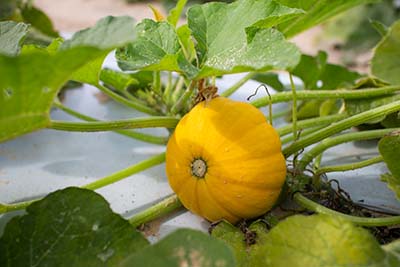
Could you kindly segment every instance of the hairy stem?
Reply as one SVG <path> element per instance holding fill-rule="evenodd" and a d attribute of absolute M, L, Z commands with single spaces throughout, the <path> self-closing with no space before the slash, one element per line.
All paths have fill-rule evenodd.
<path fill-rule="evenodd" d="M 241 79 L 229 88 L 220 94 L 220 95 L 224 97 L 228 97 L 232 95 L 234 93 L 249 80 L 253 78 L 254 77 L 256 73 L 249 73 L 246 75 Z"/>
<path fill-rule="evenodd" d="M 159 113 L 149 107 L 144 105 L 139 101 L 134 101 L 131 99 L 129 100 L 123 97 L 104 86 L 100 84 L 97 84 L 96 87 L 101 91 L 117 102 L 122 104 L 126 106 L 137 110 L 151 115 L 159 115 Z"/>
<path fill-rule="evenodd" d="M 289 73 L 289 77 L 291 86 L 292 96 L 293 101 L 292 102 L 292 130 L 293 138 L 296 139 L 297 135 L 297 94 L 296 90 L 291 73 Z"/>
<path fill-rule="evenodd" d="M 315 175 L 319 175 L 323 173 L 334 172 L 341 172 L 358 169 L 382 162 L 384 157 L 380 156 L 376 156 L 378 157 L 375 157 L 358 162 L 347 164 L 331 166 L 326 166 L 318 168 Z"/>
<path fill-rule="evenodd" d="M 347 115 L 343 113 L 341 114 L 337 114 L 326 116 L 309 119 L 301 120 L 297 122 L 297 127 L 301 129 L 316 127 L 323 125 L 332 124 L 330 123 L 336 122 L 347 117 Z M 292 132 L 293 125 L 289 124 L 282 127 L 276 129 L 279 135 L 282 136 L 286 135 Z"/>
<path fill-rule="evenodd" d="M 321 99 L 319 100 L 328 99 L 336 99 L 340 98 L 345 99 L 356 99 L 369 98 L 391 94 L 395 92 L 400 90 L 400 86 L 386 86 L 379 88 L 371 88 L 352 90 L 302 90 L 297 92 L 296 96 L 298 100 Z M 271 103 L 287 102 L 293 99 L 293 96 L 291 92 L 280 92 L 271 96 L 271 100 L 267 97 L 261 98 L 253 101 L 252 104 L 257 107 L 265 106 Z"/>
<path fill-rule="evenodd" d="M 304 148 L 308 146 L 351 127 L 356 126 L 368 121 L 385 116 L 389 114 L 400 110 L 400 100 L 375 108 L 369 110 L 350 117 L 344 119 L 336 123 L 333 123 L 325 128 L 320 130 L 301 139 L 295 142 L 291 145 L 284 149 L 283 152 L 286 158 Z"/>
<path fill-rule="evenodd" d="M 196 86 L 196 81 L 192 81 L 189 86 L 184 93 L 177 101 L 173 107 L 171 109 L 171 114 L 177 114 L 181 111 L 183 107 L 187 102 L 193 93 Z"/>
<path fill-rule="evenodd" d="M 129 130 L 115 130 L 116 133 L 132 138 L 149 143 L 156 144 L 166 144 L 168 141 L 168 137 L 162 137 L 138 132 Z M 58 101 L 55 101 L 53 104 L 54 106 L 75 117 L 86 121 L 99 121 L 99 120 L 78 112 L 62 104 Z"/>
<path fill-rule="evenodd" d="M 177 196 L 175 194 L 169 197 L 168 197 L 160 202 L 141 212 L 140 212 L 129 219 L 129 222 L 135 227 L 137 227 L 143 224 L 151 221 L 155 219 L 159 218 L 172 212 L 182 207 L 182 205 Z"/>
<path fill-rule="evenodd" d="M 393 128 L 391 129 L 370 130 L 368 131 L 356 132 L 346 133 L 338 136 L 327 138 L 315 146 L 306 153 L 303 156 L 299 162 L 298 167 L 301 170 L 305 169 L 305 168 L 312 160 L 314 158 L 320 154 L 324 151 L 334 146 L 344 143 L 354 141 L 366 140 L 370 139 L 379 138 L 395 130 L 400 128 Z"/>
<path fill-rule="evenodd" d="M 300 193 L 295 193 L 293 197 L 296 202 L 301 206 L 309 210 L 313 211 L 317 213 L 329 215 L 336 217 L 340 217 L 358 225 L 363 226 L 373 227 L 380 226 L 388 226 L 393 225 L 400 224 L 400 216 L 396 216 L 377 218 L 373 218 L 353 216 L 341 213 L 330 209 L 311 200 L 307 198 Z"/>
<path fill-rule="evenodd" d="M 162 154 L 157 155 L 121 170 L 118 171 L 106 177 L 100 179 L 96 181 L 83 186 L 81 187 L 86 189 L 95 190 L 102 187 L 103 187 L 121 180 L 133 174 L 138 173 L 149 168 L 160 164 L 164 162 L 165 160 L 165 153 L 160 153 Z"/>
<path fill-rule="evenodd" d="M 161 153 L 161 154 L 154 156 L 150 158 L 128 167 L 122 170 L 116 172 L 108 176 L 101 178 L 96 181 L 80 187 L 85 189 L 95 190 L 121 180 L 134 174 L 162 163 L 165 161 L 165 153 Z M 13 211 L 24 209 L 28 206 L 34 202 L 41 200 L 39 199 L 36 199 L 28 201 L 15 203 L 13 204 L 0 204 L 0 214 L 8 212 Z"/>
<path fill-rule="evenodd" d="M 157 127 L 174 128 L 179 120 L 173 117 L 150 117 L 148 118 L 139 118 L 123 120 L 109 121 L 101 121 L 79 122 L 72 122 L 51 120 L 48 128 L 58 130 L 68 131 L 87 132 L 112 131 L 122 129 L 145 128 Z"/>

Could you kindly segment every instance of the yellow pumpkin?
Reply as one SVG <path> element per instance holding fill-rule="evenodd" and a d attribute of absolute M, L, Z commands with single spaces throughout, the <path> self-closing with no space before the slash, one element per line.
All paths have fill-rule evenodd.
<path fill-rule="evenodd" d="M 286 174 L 285 160 L 281 152 L 281 145 L 279 136 L 272 126 L 268 124 L 265 117 L 258 109 L 247 103 L 239 102 L 222 97 L 217 97 L 207 102 L 201 102 L 182 118 L 168 142 L 166 156 L 166 171 L 170 185 L 184 206 L 191 211 L 211 221 L 225 219 L 233 223 L 243 218 L 253 218 L 263 214 L 271 208 L 279 196 Z"/>

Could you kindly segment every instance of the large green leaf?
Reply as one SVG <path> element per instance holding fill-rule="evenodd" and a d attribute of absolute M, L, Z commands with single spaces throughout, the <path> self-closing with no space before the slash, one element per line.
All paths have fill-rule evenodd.
<path fill-rule="evenodd" d="M 13 56 L 17 55 L 23 42 L 23 41 L 27 34 L 29 29 L 29 25 L 22 23 L 18 23 L 11 21 L 7 21 L 3 22 L 0 22 L 0 54 L 8 55 Z"/>
<path fill-rule="evenodd" d="M 262 242 L 259 250 L 254 253 L 249 261 L 264 262 L 268 266 L 306 266 L 310 267 L 317 266 L 379 266 L 383 267 L 388 266 L 398 266 L 400 263 L 395 257 L 385 252 L 374 238 L 367 230 L 357 227 L 342 219 L 324 215 L 306 216 L 293 216 L 274 227 Z"/>
<path fill-rule="evenodd" d="M 250 226 L 244 236 L 241 231 L 225 225 L 216 227 L 218 232 L 214 236 L 222 240 L 232 248 L 240 267 L 276 267 L 285 266 L 302 267 L 325 266 L 368 267 L 372 266 L 376 267 L 399 266 L 400 262 L 395 256 L 399 246 L 388 246 L 383 249 L 372 235 L 366 230 L 356 226 L 342 219 L 324 215 L 317 215 L 309 216 L 295 215 L 281 222 L 269 232 L 259 222 Z M 250 246 L 245 246 L 245 241 L 248 237 L 250 231 L 256 234 L 256 243 Z"/>
<path fill-rule="evenodd" d="M 98 194 L 90 190 L 75 188 L 68 188 L 50 194 L 44 199 L 35 203 L 28 207 L 26 215 L 15 217 L 7 224 L 3 235 L 0 239 L 0 266 L 82 266 L 86 267 L 93 266 L 115 266 L 131 254 L 147 246 L 149 242 L 131 225 L 119 215 L 113 213 L 108 203 Z"/>
<path fill-rule="evenodd" d="M 197 231 L 186 229 L 179 229 L 154 245 L 146 248 L 127 258 L 120 266 L 124 266 L 128 267 L 133 266 L 170 267 L 180 267 L 184 266 L 203 267 L 232 267 L 236 266 L 232 251 L 222 242 L 203 233 Z"/>
<path fill-rule="evenodd" d="M 156 71 L 166 70 L 171 71 L 182 72 L 191 77 L 195 75 L 198 70 L 188 62 L 185 57 L 176 32 L 172 25 L 166 22 L 156 22 L 149 19 L 145 19 L 136 26 L 136 40 L 124 48 L 117 51 L 117 59 L 120 67 L 125 70 L 134 70 L 138 69 Z"/>
<path fill-rule="evenodd" d="M 98 84 L 101 69 L 104 59 L 109 52 L 114 49 L 125 45 L 135 40 L 136 35 L 134 29 L 134 20 L 130 17 L 125 16 L 119 17 L 108 16 L 98 21 L 95 26 L 80 31 L 74 34 L 72 38 L 66 41 L 61 45 L 60 49 L 63 50 L 69 49 L 73 47 L 79 47 L 86 46 L 95 47 L 103 50 L 103 54 L 94 60 L 89 62 L 83 67 L 74 73 L 71 79 L 79 82 L 88 83 L 94 85 Z"/>
<path fill-rule="evenodd" d="M 287 37 L 291 37 L 312 27 L 317 25 L 338 14 L 359 5 L 370 3 L 378 2 L 380 0 L 334 0 L 336 1 L 328 0 L 275 0 L 278 2 L 289 7 L 302 9 L 306 11 L 304 15 L 294 18 L 287 22 L 280 25 L 279 24 L 279 28 Z"/>
<path fill-rule="evenodd" d="M 291 69 L 298 63 L 300 55 L 298 49 L 292 44 L 287 42 L 281 33 L 271 27 L 301 14 L 302 10 L 288 8 L 270 0 L 240 0 L 230 4 L 222 3 L 211 3 L 194 6 L 188 10 L 188 24 L 197 43 L 200 71 L 197 78 L 247 71 L 263 71 L 273 69 Z"/>
<path fill-rule="evenodd" d="M 388 33 L 381 41 L 377 46 L 374 51 L 374 55 L 371 62 L 371 69 L 373 74 L 382 79 L 390 83 L 395 84 L 400 84 L 400 75 L 399 77 L 400 69 L 400 20 L 392 25 Z"/>
<path fill-rule="evenodd" d="M 40 51 L 29 53 L 25 53 L 17 57 L 0 56 L 0 142 L 47 126 L 50 120 L 49 113 L 53 100 L 61 86 L 66 82 L 73 72 L 87 62 L 96 58 L 102 54 L 100 50 L 93 48 L 85 48 L 70 49 L 53 55 Z"/>
<path fill-rule="evenodd" d="M 383 158 L 387 166 L 391 173 L 392 174 L 386 174 L 382 176 L 382 180 L 388 183 L 389 188 L 391 188 L 396 194 L 400 200 L 400 163 L 399 165 L 400 159 L 400 132 L 396 131 L 391 134 L 384 137 L 380 140 L 378 145 L 379 151 Z"/>

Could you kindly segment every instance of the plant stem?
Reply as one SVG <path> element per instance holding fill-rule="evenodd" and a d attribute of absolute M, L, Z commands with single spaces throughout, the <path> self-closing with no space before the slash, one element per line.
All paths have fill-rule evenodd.
<path fill-rule="evenodd" d="M 137 227 L 143 224 L 151 221 L 155 219 L 163 216 L 168 214 L 173 211 L 177 210 L 178 208 L 182 207 L 182 205 L 177 196 L 175 194 L 169 197 L 168 197 L 160 202 L 141 212 L 140 212 L 129 219 L 129 222 L 135 227 Z"/>
<path fill-rule="evenodd" d="M 291 86 L 292 96 L 293 101 L 292 102 L 292 131 L 294 140 L 296 140 L 297 136 L 297 94 L 296 90 L 291 73 L 289 73 L 290 82 Z"/>
<path fill-rule="evenodd" d="M 379 156 L 358 162 L 347 164 L 331 166 L 326 166 L 318 168 L 315 175 L 319 175 L 323 173 L 334 172 L 342 172 L 361 168 L 375 164 L 379 163 L 383 161 L 383 157 L 382 156 Z"/>
<path fill-rule="evenodd" d="M 301 120 L 297 122 L 297 126 L 302 129 L 306 128 L 315 127 L 332 123 L 347 117 L 347 115 L 343 113 L 341 114 L 337 114 L 326 116 L 309 119 Z M 276 129 L 279 135 L 282 136 L 291 133 L 292 129 L 292 124 L 289 124 L 282 127 Z"/>
<path fill-rule="evenodd" d="M 153 74 L 153 91 L 157 93 L 155 94 L 161 95 L 161 76 L 160 71 L 154 71 Z"/>
<path fill-rule="evenodd" d="M 302 130 L 298 133 L 301 134 L 297 137 L 303 137 L 310 134 L 325 127 L 325 124 L 322 124 L 322 125 L 305 129 L 306 130 Z M 294 136 L 292 135 L 288 135 L 281 139 L 281 141 L 282 145 L 286 144 L 295 140 Z"/>
<path fill-rule="evenodd" d="M 144 105 L 139 101 L 137 101 L 129 100 L 123 97 L 104 86 L 100 84 L 97 84 L 96 87 L 101 91 L 117 102 L 118 102 L 128 107 L 133 108 L 139 111 L 152 115 L 159 115 L 159 113 L 149 107 Z"/>
<path fill-rule="evenodd" d="M 133 174 L 140 172 L 156 165 L 158 165 L 164 162 L 165 160 L 165 153 L 160 153 L 162 154 L 157 155 L 121 170 L 118 171 L 106 177 L 100 179 L 96 181 L 83 186 L 81 187 L 83 188 L 93 190 L 103 187 L 121 180 L 122 179 L 132 175 Z"/>
<path fill-rule="evenodd" d="M 252 72 L 254 73 L 249 73 L 246 75 L 241 79 L 229 88 L 220 94 L 220 95 L 224 97 L 228 97 L 232 95 L 234 93 L 249 80 L 253 78 L 254 77 L 256 73 Z"/>
<path fill-rule="evenodd" d="M 194 91 L 196 83 L 196 81 L 192 81 L 189 86 L 184 93 L 177 101 L 173 107 L 171 109 L 171 114 L 175 114 L 179 113 L 182 109 L 184 104 L 187 102 Z"/>
<path fill-rule="evenodd" d="M 361 217 L 349 215 L 339 212 L 332 210 L 309 199 L 304 196 L 300 193 L 295 193 L 293 197 L 296 202 L 301 206 L 317 213 L 329 215 L 336 217 L 340 217 L 358 225 L 363 226 L 373 227 L 380 226 L 388 226 L 393 225 L 400 224 L 400 216 L 396 216 L 377 218 L 373 218 Z"/>
<path fill-rule="evenodd" d="M 123 120 L 109 121 L 102 121 L 80 122 L 72 122 L 51 120 L 48 128 L 57 130 L 70 131 L 87 132 L 110 131 L 121 129 L 146 128 L 157 127 L 174 128 L 179 120 L 173 117 L 150 117 L 148 118 L 140 118 Z"/>
<path fill-rule="evenodd" d="M 395 130 L 400 128 L 393 128 L 391 129 L 369 130 L 370 131 L 352 132 L 343 134 L 338 136 L 327 138 L 315 146 L 306 153 L 303 156 L 299 162 L 298 166 L 301 171 L 311 162 L 313 158 L 320 154 L 327 149 L 340 144 L 353 141 L 367 140 L 370 139 L 379 138 Z"/>
<path fill-rule="evenodd" d="M 108 185 L 114 183 L 134 174 L 162 163 L 164 162 L 165 158 L 165 153 L 160 154 L 140 162 L 122 170 L 116 172 L 108 176 L 101 178 L 96 181 L 80 187 L 88 189 L 94 190 Z M 24 209 L 28 206 L 34 202 L 41 200 L 39 199 L 35 199 L 28 201 L 20 202 L 12 204 L 0 204 L 0 214 L 13 211 Z"/>
<path fill-rule="evenodd" d="M 138 132 L 129 130 L 115 130 L 116 133 L 129 137 L 142 141 L 149 143 L 156 144 L 166 144 L 168 141 L 168 137 L 160 137 Z M 86 121 L 99 121 L 99 120 L 78 112 L 62 104 L 58 101 L 55 101 L 53 104 L 54 106 L 75 117 Z"/>
<path fill-rule="evenodd" d="M 371 88 L 352 90 L 305 90 L 297 91 L 297 100 L 320 99 L 336 99 L 340 98 L 345 99 L 356 99 L 369 98 L 391 94 L 395 92 L 400 90 L 400 86 L 387 86 L 379 88 Z M 292 100 L 293 96 L 291 92 L 280 92 L 275 94 L 271 96 L 271 101 L 266 97 L 258 99 L 253 101 L 252 104 L 257 107 L 261 107 L 267 105 L 271 102 L 272 103 L 285 102 Z"/>
<path fill-rule="evenodd" d="M 400 110 L 400 100 L 375 108 L 369 110 L 350 117 L 344 119 L 336 123 L 334 123 L 326 127 L 295 142 L 283 150 L 283 154 L 284 154 L 286 158 L 304 148 L 310 145 L 320 141 L 326 138 L 342 131 L 351 127 L 356 126 L 368 121 L 385 116 L 389 114 Z"/>

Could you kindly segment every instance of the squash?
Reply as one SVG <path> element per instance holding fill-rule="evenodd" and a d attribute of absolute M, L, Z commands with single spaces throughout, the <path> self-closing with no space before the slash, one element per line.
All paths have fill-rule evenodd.
<path fill-rule="evenodd" d="M 217 97 L 206 102 L 200 102 L 188 113 L 179 122 L 167 145 L 166 160 L 166 171 L 169 183 L 173 190 L 187 209 L 211 221 L 216 221 L 224 219 L 234 223 L 241 219 L 252 218 L 259 216 L 270 210 L 280 194 L 286 175 L 286 166 L 284 157 L 281 152 L 281 145 L 279 136 L 272 126 L 268 124 L 264 115 L 255 107 L 247 103 L 238 102 L 222 97 Z"/>

